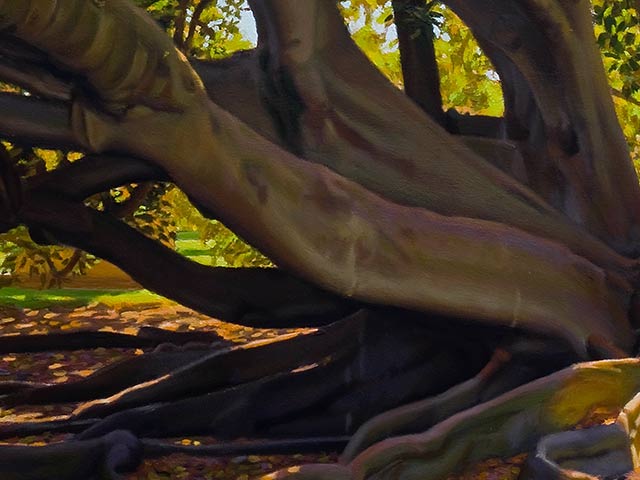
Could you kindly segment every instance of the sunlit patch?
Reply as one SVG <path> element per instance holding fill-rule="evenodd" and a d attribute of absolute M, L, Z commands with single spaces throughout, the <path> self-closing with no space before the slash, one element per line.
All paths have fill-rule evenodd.
<path fill-rule="evenodd" d="M 310 364 L 302 366 L 301 366 L 293 370 L 292 369 L 292 373 L 297 373 L 307 371 L 312 369 L 318 367 L 318 363 L 312 363 L 314 364 Z"/>

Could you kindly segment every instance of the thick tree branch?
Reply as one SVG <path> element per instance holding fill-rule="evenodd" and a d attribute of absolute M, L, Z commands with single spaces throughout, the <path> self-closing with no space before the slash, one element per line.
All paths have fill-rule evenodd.
<path fill-rule="evenodd" d="M 136 230 L 106 214 L 92 210 L 78 203 L 65 200 L 55 193 L 51 194 L 35 191 L 20 213 L 22 220 L 29 226 L 44 230 L 61 242 L 81 248 L 117 265 L 147 288 L 175 299 L 181 303 L 207 314 L 229 321 L 266 327 L 281 326 L 312 325 L 317 322 L 324 323 L 329 318 L 351 309 L 352 302 L 343 301 L 308 284 L 298 280 L 277 269 L 236 269 L 208 267 L 189 260 L 157 242 L 144 236 Z"/>
<path fill-rule="evenodd" d="M 71 101 L 71 89 L 69 84 L 52 75 L 48 71 L 32 66 L 18 65 L 10 60 L 4 59 L 0 55 L 0 80 L 16 85 L 22 86 L 31 94 L 54 100 L 63 101 Z"/>
<path fill-rule="evenodd" d="M 268 43 L 274 66 L 289 73 L 304 107 L 300 143 L 313 161 L 339 158 L 345 165 L 332 165 L 340 174 L 287 153 L 205 98 L 206 94 L 188 65 L 173 48 L 164 60 L 171 80 L 170 110 L 136 105 L 114 122 L 112 117 L 80 103 L 75 106 L 74 127 L 92 151 L 120 150 L 160 165 L 183 190 L 285 268 L 326 289 L 358 300 L 476 319 L 481 322 L 520 327 L 563 337 L 582 353 L 589 338 L 596 334 L 627 349 L 632 340 L 626 309 L 631 287 L 623 278 L 632 279 L 634 265 L 565 220 L 529 190 L 477 156 L 432 121 L 402 93 L 397 91 L 369 64 L 351 40 L 335 5 L 323 1 L 270 0 L 266 2 Z M 116 23 L 122 31 L 117 38 L 138 34 L 154 59 L 170 42 L 156 26 L 148 23 L 125 4 L 107 2 L 98 21 L 132 15 L 132 22 Z M 87 80 L 111 102 L 156 98 L 150 81 L 135 89 L 105 73 L 105 65 L 87 72 Z M 82 56 L 65 56 L 57 42 L 43 43 L 43 38 L 55 38 L 61 19 L 55 18 L 42 30 L 24 24 L 0 7 L 17 26 L 17 35 L 53 52 L 60 63 L 73 70 L 88 64 Z M 108 220 L 97 221 L 94 213 L 78 213 L 79 221 L 57 227 L 58 236 L 87 232 L 86 221 L 95 227 L 113 229 Z M 387 200 L 419 185 L 424 208 L 412 208 Z M 91 16 L 95 5 L 78 2 L 73 6 Z M 93 237 L 94 250 L 118 256 Z M 26 223 L 45 222 L 37 207 Z M 200 142 L 187 145 L 191 155 L 184 156 L 186 139 L 197 137 Z M 129 53 L 109 64 L 116 67 L 129 60 Z M 204 299 L 184 298 L 205 307 Z M 373 175 L 367 180 L 358 177 L 365 171 Z M 81 52 L 83 43 L 70 39 Z M 358 178 L 366 188 L 348 178 Z"/>
<path fill-rule="evenodd" d="M 0 117 L 0 133 L 3 138 L 18 143 L 43 147 L 58 148 L 70 150 L 81 150 L 82 146 L 70 126 L 69 117 L 69 109 L 66 104 L 0 92 L 0 109 L 3 113 Z"/>
<path fill-rule="evenodd" d="M 599 51 L 593 37 L 590 3 L 585 0 L 568 4 L 562 1 L 544 2 L 528 0 L 522 4 L 505 0 L 482 0 L 466 1 L 450 0 L 445 2 L 470 26 L 483 46 L 490 45 L 485 51 L 494 62 L 507 91 L 522 91 L 522 86 L 528 86 L 536 104 L 525 126 L 529 131 L 531 148 L 543 152 L 544 163 L 537 167 L 534 161 L 527 164 L 533 184 L 544 185 L 541 193 L 558 205 L 565 214 L 621 251 L 635 256 L 639 241 L 636 225 L 640 224 L 640 189 L 630 160 L 626 143 L 616 118 Z M 527 108 L 528 98 L 519 98 L 521 107 Z M 556 172 L 560 173 L 553 184 L 551 178 Z M 518 82 L 510 87 L 509 82 Z"/>
<path fill-rule="evenodd" d="M 413 100 L 432 118 L 441 125 L 446 127 L 446 120 L 442 107 L 442 99 L 440 91 L 440 81 L 433 40 L 433 26 L 425 21 L 428 11 L 424 0 L 395 0 L 392 2 L 400 50 L 405 93 Z"/>
<path fill-rule="evenodd" d="M 302 156 L 306 159 L 324 165 L 397 203 L 423 207 L 447 215 L 459 215 L 500 221 L 551 238 L 558 238 L 559 230 L 571 230 L 565 219 L 555 216 L 551 208 L 507 175 L 501 176 L 486 163 L 466 150 L 460 139 L 453 138 L 437 127 L 382 76 L 367 60 L 351 40 L 333 6 L 323 4 L 316 13 L 307 4 L 299 15 L 311 15 L 322 35 L 304 31 L 288 31 L 289 25 L 309 25 L 303 17 L 293 18 L 297 11 L 275 2 L 255 6 L 261 12 L 257 19 L 263 18 L 261 30 L 268 32 L 274 22 L 268 19 L 268 13 L 284 17 L 280 21 L 285 27 L 263 40 L 273 69 L 286 72 L 289 83 L 294 80 L 298 101 L 303 101 L 305 109 L 299 121 L 303 137 Z M 504 190 L 538 209 L 548 211 L 552 217 L 533 221 L 531 213 L 526 213 L 501 194 Z M 319 40 L 314 44 L 316 38 L 331 38 L 332 43 L 325 45 L 328 40 Z M 555 233 L 550 232 L 552 222 L 558 227 Z M 240 60 L 244 65 L 250 61 L 248 56 Z M 336 48 L 342 52 L 340 56 L 333 55 Z M 463 179 L 473 179 L 462 187 Z M 566 236 L 585 236 L 577 232 Z M 470 200 L 483 197 L 482 203 Z M 285 106 L 291 103 L 281 100 L 280 104 Z M 571 244 L 562 233 L 564 243 Z M 513 216 L 516 208 L 522 213 Z M 235 114 L 239 107 L 229 110 Z"/>
<path fill-rule="evenodd" d="M 25 183 L 28 190 L 36 190 L 61 195 L 71 200 L 81 201 L 92 195 L 120 186 L 132 183 L 139 183 L 151 181 L 164 181 L 168 180 L 166 173 L 159 168 L 143 160 L 115 155 L 89 155 L 64 167 L 25 179 Z"/>
<path fill-rule="evenodd" d="M 267 108 L 262 87 L 265 72 L 260 64 L 260 50 L 250 50 L 236 53 L 225 59 L 213 61 L 206 61 L 191 60 L 191 64 L 202 80 L 208 95 L 212 101 L 249 125 L 258 133 L 273 142 L 282 144 L 282 142 L 273 119 Z"/>

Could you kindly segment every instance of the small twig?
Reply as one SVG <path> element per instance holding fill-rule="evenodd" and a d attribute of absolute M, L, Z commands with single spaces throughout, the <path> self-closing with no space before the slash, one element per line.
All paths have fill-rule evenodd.
<path fill-rule="evenodd" d="M 189 25 L 188 33 L 186 39 L 184 43 L 185 47 L 185 50 L 189 51 L 191 49 L 193 40 L 195 33 L 196 28 L 200 23 L 200 18 L 202 14 L 207 7 L 213 3 L 213 0 L 203 0 L 195 7 L 193 15 L 191 21 Z"/>

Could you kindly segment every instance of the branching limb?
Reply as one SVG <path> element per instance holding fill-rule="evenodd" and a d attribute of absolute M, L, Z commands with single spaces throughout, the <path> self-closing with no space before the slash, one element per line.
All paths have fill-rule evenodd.
<path fill-rule="evenodd" d="M 632 287 L 624 281 L 634 277 L 633 262 L 622 258 L 558 214 L 525 187 L 476 156 L 431 121 L 420 109 L 376 72 L 351 41 L 334 4 L 315 0 L 303 4 L 286 0 L 266 2 L 268 45 L 275 65 L 289 72 L 305 106 L 303 123 L 321 137 L 303 136 L 303 143 L 343 161 L 346 171 L 354 167 L 372 175 L 371 182 L 384 182 L 377 187 L 365 188 L 352 180 L 357 174 L 341 176 L 330 170 L 287 153 L 214 104 L 204 102 L 205 93 L 190 67 L 174 49 L 164 61 L 171 74 L 170 108 L 151 111 L 141 104 L 131 108 L 118 121 L 82 104 L 76 105 L 74 127 L 94 151 L 118 149 L 161 166 L 190 197 L 216 214 L 233 229 L 268 255 L 279 265 L 328 290 L 357 299 L 423 311 L 437 312 L 562 336 L 584 354 L 589 337 L 596 333 L 626 349 L 633 340 L 627 321 L 626 304 Z M 103 71 L 108 66 L 130 66 L 129 53 L 87 73 L 87 80 L 111 102 L 156 98 L 148 82 L 133 90 Z M 124 4 L 108 2 L 98 21 L 130 15 L 134 21 L 118 23 L 123 35 L 141 35 L 152 57 L 168 44 L 165 35 Z M 20 38 L 50 50 L 63 65 L 75 70 L 88 63 L 81 53 L 65 56 L 57 43 L 43 41 L 58 36 L 61 22 L 54 18 L 42 31 L 24 24 L 21 16 L 8 12 Z M 381 196 L 387 188 L 410 195 L 406 178 L 420 179 L 420 191 L 425 204 L 437 212 L 404 206 Z M 78 2 L 70 9 L 94 18 L 94 5 Z M 122 254 L 108 250 L 94 236 L 94 249 L 116 257 Z M 185 156 L 185 140 L 198 137 L 198 144 L 187 143 L 192 155 Z M 375 138 L 385 138 L 386 146 L 369 147 Z M 83 212 L 80 216 L 98 224 L 94 214 Z M 67 40 L 86 53 L 76 37 Z M 393 166 L 385 172 L 371 165 L 389 165 Z M 43 222 L 33 210 L 32 223 Z M 317 142 L 324 135 L 337 141 Z M 345 55 L 332 55 L 337 46 Z M 184 284 L 177 287 L 187 297 Z M 119 257 L 122 265 L 132 261 Z"/>
<path fill-rule="evenodd" d="M 54 240 L 83 249 L 120 266 L 133 278 L 153 291 L 172 297 L 185 305 L 222 319 L 258 326 L 294 326 L 297 321 L 309 325 L 325 322 L 339 314 L 352 309 L 353 302 L 340 299 L 276 269 L 237 269 L 208 267 L 189 260 L 105 213 L 94 211 L 76 202 L 65 200 L 55 193 L 33 192 L 20 213 L 22 221 L 53 236 Z M 78 166 L 84 172 L 84 165 L 91 166 L 91 161 Z M 131 173 L 126 162 L 127 174 Z"/>
<path fill-rule="evenodd" d="M 150 352 L 138 357 L 121 361 L 101 369 L 88 377 L 75 381 L 62 384 L 44 385 L 32 385 L 13 394 L 8 395 L 1 400 L 2 405 L 9 408 L 18 405 L 28 404 L 35 405 L 88 401 L 98 398 L 108 397 L 133 386 L 156 379 L 173 371 L 184 367 L 210 354 L 214 349 L 201 348 L 196 350 L 180 350 L 177 346 L 175 351 Z M 217 351 L 225 351 L 220 347 Z"/>
<path fill-rule="evenodd" d="M 61 168 L 26 179 L 25 184 L 26 191 L 40 191 L 62 196 L 68 199 L 80 202 L 92 195 L 120 186 L 132 183 L 141 183 L 151 181 L 166 181 L 169 177 L 158 167 L 139 159 L 114 155 L 88 155 L 79 160 Z"/>
<path fill-rule="evenodd" d="M 67 104 L 6 93 L 0 93 L 0 109 L 3 113 L 0 117 L 0 133 L 5 139 L 19 143 L 39 146 L 43 148 L 55 148 L 71 150 L 81 150 L 82 146 L 71 128 L 69 121 L 69 109 Z"/>
<path fill-rule="evenodd" d="M 599 51 L 595 42 L 589 1 L 581 1 L 570 3 L 555 0 L 550 2 L 529 0 L 521 4 L 504 0 L 483 0 L 467 1 L 447 0 L 447 4 L 469 25 L 496 67 L 504 85 L 509 108 L 520 108 L 518 115 L 524 122 L 525 135 L 531 135 L 532 148 L 543 153 L 536 155 L 544 160 L 537 167 L 534 160 L 527 165 L 535 185 L 544 186 L 543 195 L 556 195 L 555 202 L 567 216 L 621 251 L 635 256 L 638 242 L 636 227 L 640 219 L 640 191 L 624 137 L 617 121 Z M 530 103 L 531 116 L 522 115 Z M 560 180 L 551 177 L 556 171 L 561 173 Z M 514 91 L 518 97 L 515 104 L 510 98 Z"/>
<path fill-rule="evenodd" d="M 5 82 L 24 87 L 31 94 L 54 100 L 63 101 L 71 101 L 71 90 L 69 84 L 57 78 L 46 70 L 42 70 L 36 67 L 21 65 L 16 65 L 12 61 L 5 59 L 0 56 L 0 78 Z"/>
<path fill-rule="evenodd" d="M 354 351 L 358 344 L 358 333 L 362 330 L 365 313 L 361 313 L 322 330 L 303 334 L 290 334 L 272 340 L 252 342 L 246 345 L 231 348 L 225 351 L 211 353 L 155 381 L 135 385 L 111 397 L 86 404 L 76 410 L 75 415 L 79 418 L 89 418 L 102 417 L 118 411 L 151 403 L 164 402 L 232 387 L 245 383 L 249 383 L 270 375 L 319 362 L 328 357 L 338 358 L 349 354 Z"/>
<path fill-rule="evenodd" d="M 276 144 L 283 144 L 277 125 L 266 103 L 264 88 L 265 65 L 261 50 L 251 50 L 236 53 L 225 59 L 213 61 L 199 61 L 191 60 L 191 64 L 202 80 L 208 96 L 213 102 L 228 111 L 251 127 L 255 131 Z"/>

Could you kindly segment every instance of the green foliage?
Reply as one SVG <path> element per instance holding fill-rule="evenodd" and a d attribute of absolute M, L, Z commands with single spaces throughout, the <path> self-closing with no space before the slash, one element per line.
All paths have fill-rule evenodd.
<path fill-rule="evenodd" d="M 0 252 L 0 273 L 3 277 L 3 285 L 28 278 L 37 278 L 41 288 L 58 288 L 62 286 L 65 280 L 77 275 L 83 275 L 98 261 L 95 257 L 75 249 L 59 246 L 45 246 L 34 243 L 24 227 L 18 227 L 2 235 Z"/>
<path fill-rule="evenodd" d="M 152 185 L 143 203 L 130 215 L 125 217 L 125 221 L 140 231 L 147 236 L 159 241 L 163 244 L 171 248 L 175 248 L 175 244 L 177 229 L 176 216 L 171 203 L 167 196 L 167 191 L 175 187 L 166 183 L 157 183 Z M 136 188 L 144 188 L 140 186 Z"/>
<path fill-rule="evenodd" d="M 451 10 L 440 5 L 434 8 L 441 12 L 443 19 L 439 32 L 436 36 L 434 43 L 438 57 L 438 61 L 444 109 L 455 108 L 463 113 L 483 115 L 499 116 L 503 114 L 504 108 L 500 83 L 497 75 L 491 62 L 482 51 L 469 29 Z"/>
<path fill-rule="evenodd" d="M 274 266 L 269 259 L 243 241 L 219 221 L 207 219 L 196 209 L 192 206 L 185 194 L 174 186 L 167 194 L 167 200 L 172 206 L 175 216 L 179 219 L 178 228 L 182 232 L 181 239 L 191 240 L 190 244 L 179 249 L 180 253 L 190 256 L 199 261 L 214 266 L 241 267 L 245 266 L 262 267 L 269 267 Z M 196 235 L 188 235 L 191 231 Z"/>
<path fill-rule="evenodd" d="M 497 116 L 502 114 L 504 108 L 499 80 L 490 61 L 482 52 L 470 31 L 451 10 L 436 2 L 428 1 L 425 8 L 415 12 L 413 26 L 418 30 L 428 24 L 432 29 L 441 81 L 441 90 L 445 109 L 455 108 L 464 113 L 491 115 Z M 358 45 L 369 58 L 391 82 L 401 87 L 403 83 L 397 39 L 393 22 L 393 8 L 390 0 L 351 0 L 341 2 L 341 10 L 354 39 Z"/>
<path fill-rule="evenodd" d="M 377 68 L 393 83 L 398 86 L 402 86 L 402 78 L 397 38 L 393 34 L 394 30 L 390 30 L 393 24 L 393 9 L 390 1 L 380 0 L 350 0 L 339 3 L 341 10 L 355 42 Z"/>
<path fill-rule="evenodd" d="M 179 47 L 186 53 L 191 56 L 203 59 L 221 58 L 228 55 L 234 51 L 251 48 L 252 44 L 242 37 L 238 27 L 242 11 L 248 8 L 244 0 L 225 0 L 221 1 L 203 0 L 196 1 L 188 0 L 136 0 L 137 4 L 146 9 L 151 15 L 174 39 Z"/>
<path fill-rule="evenodd" d="M 638 14 L 631 0 L 605 1 L 595 1 L 593 7 L 595 27 L 598 42 L 606 59 L 608 73 L 614 74 L 616 82 L 620 85 L 620 92 L 625 96 L 636 94 L 640 89 L 640 31 Z"/>
<path fill-rule="evenodd" d="M 640 172 L 640 27 L 638 18 L 640 14 L 635 8 L 639 3 L 630 0 L 595 0 L 593 7 L 595 33 L 603 54 L 603 60 L 608 76 L 618 117 L 630 148 L 632 158 L 638 172 Z"/>
<path fill-rule="evenodd" d="M 36 278 L 42 288 L 60 287 L 65 280 L 76 275 L 83 275 L 98 261 L 95 257 L 72 248 L 61 246 L 47 246 L 39 245 L 32 241 L 26 228 L 18 227 L 0 236 L 0 273 L 4 284 L 29 278 Z M 53 151 L 34 148 L 17 147 L 4 142 L 2 146 L 14 161 L 17 169 L 21 176 L 27 177 L 54 169 L 65 163 L 69 163 L 80 157 L 78 153 Z"/>
<path fill-rule="evenodd" d="M 116 212 L 120 209 L 131 210 L 123 217 L 124 221 L 149 237 L 159 241 L 170 248 L 176 248 L 176 238 L 179 229 L 200 231 L 200 237 L 212 264 L 230 266 L 270 266 L 270 262 L 258 252 L 244 243 L 220 223 L 203 218 L 178 189 L 171 184 L 159 183 L 149 187 L 142 185 L 126 185 L 87 199 L 86 204 L 95 209 Z M 245 0 L 198 1 L 184 0 L 134 0 L 139 6 L 146 9 L 188 55 L 204 59 L 224 57 L 235 51 L 252 47 L 252 43 L 243 38 L 238 28 L 242 11 L 248 9 Z M 71 248 L 60 246 L 44 246 L 34 243 L 23 226 L 0 236 L 0 271 L 3 284 L 34 278 L 38 279 L 42 288 L 58 287 L 71 276 L 85 274 L 98 260 L 94 257 Z M 78 153 L 23 148 L 4 143 L 23 177 L 30 177 L 61 167 L 82 157 Z M 6 85 L 1 90 L 23 93 L 19 88 Z M 140 188 L 145 194 L 142 199 L 136 198 Z"/>

